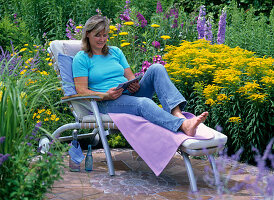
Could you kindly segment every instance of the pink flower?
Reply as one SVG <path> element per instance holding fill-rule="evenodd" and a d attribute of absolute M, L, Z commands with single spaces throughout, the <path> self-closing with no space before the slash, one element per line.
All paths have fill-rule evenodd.
<path fill-rule="evenodd" d="M 152 44 L 155 48 L 159 49 L 160 47 L 160 42 L 156 41 L 153 41 Z"/>

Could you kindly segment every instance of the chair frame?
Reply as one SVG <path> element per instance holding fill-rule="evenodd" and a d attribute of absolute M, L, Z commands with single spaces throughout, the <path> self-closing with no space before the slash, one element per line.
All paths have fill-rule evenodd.
<path fill-rule="evenodd" d="M 93 95 L 74 95 L 68 96 L 62 98 L 61 103 L 67 103 L 84 99 L 89 99 L 92 110 L 95 117 L 95 123 L 85 123 L 79 120 L 77 113 L 73 112 L 76 122 L 63 125 L 54 131 L 52 135 L 47 135 L 41 138 L 39 143 L 42 147 L 43 151 L 47 151 L 49 147 L 49 138 L 55 140 L 58 138 L 59 141 L 65 141 L 72 140 L 72 136 L 66 136 L 60 137 L 61 133 L 67 130 L 72 130 L 76 131 L 80 129 L 93 129 L 92 133 L 78 135 L 78 138 L 86 138 L 90 137 L 96 139 L 94 140 L 99 140 L 98 136 L 98 132 L 104 149 L 108 168 L 108 172 L 110 176 L 114 176 L 115 174 L 112 158 L 106 135 L 109 135 L 110 128 L 109 127 L 110 123 L 104 123 L 99 112 L 97 101 L 103 99 L 103 96 Z M 185 148 L 182 143 L 178 150 L 182 157 L 184 161 L 186 167 L 189 180 L 192 192 L 197 192 L 198 190 L 196 181 L 191 163 L 189 157 L 190 155 L 194 156 L 205 155 L 207 156 L 212 168 L 215 180 L 215 185 L 219 186 L 220 182 L 220 176 L 217 169 L 214 157 L 212 154 L 219 151 L 223 149 L 225 145 L 225 143 L 220 144 L 222 145 L 210 147 L 206 147 L 203 149 L 193 149 Z M 48 51 L 54 63 L 54 66 L 58 67 L 55 57 L 50 47 L 49 46 Z M 61 78 L 57 68 L 57 75 Z M 117 127 L 113 127 L 111 128 L 117 129 Z M 107 129 L 104 127 L 108 127 Z"/>

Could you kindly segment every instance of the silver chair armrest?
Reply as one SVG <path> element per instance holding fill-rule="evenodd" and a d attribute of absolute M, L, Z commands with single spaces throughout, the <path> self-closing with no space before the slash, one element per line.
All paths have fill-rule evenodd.
<path fill-rule="evenodd" d="M 98 100 L 102 100 L 103 98 L 99 96 L 91 95 L 84 96 L 78 95 L 74 95 L 70 96 L 67 96 L 62 98 L 61 100 L 62 104 L 63 102 L 67 102 L 83 99 L 89 99 Z"/>

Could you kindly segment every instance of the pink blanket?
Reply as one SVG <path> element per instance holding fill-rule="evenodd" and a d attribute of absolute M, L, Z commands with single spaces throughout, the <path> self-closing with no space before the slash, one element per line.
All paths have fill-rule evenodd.
<path fill-rule="evenodd" d="M 125 138 L 132 147 L 138 154 L 147 164 L 157 176 L 161 173 L 176 152 L 179 146 L 186 140 L 192 138 L 201 140 L 214 138 L 214 134 L 205 130 L 201 129 L 196 133 L 195 137 L 188 136 L 182 132 L 178 132 L 176 133 L 154 124 L 141 117 L 129 114 L 125 114 L 109 113 L 109 115 L 113 121 L 119 129 Z M 183 113 L 187 118 L 191 118 L 195 116 L 190 113 Z"/>

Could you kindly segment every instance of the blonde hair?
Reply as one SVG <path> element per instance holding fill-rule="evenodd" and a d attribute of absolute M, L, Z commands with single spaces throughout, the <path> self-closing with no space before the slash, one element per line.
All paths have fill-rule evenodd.
<path fill-rule="evenodd" d="M 90 44 L 89 39 L 87 36 L 88 33 L 95 30 L 96 34 L 102 31 L 104 29 L 107 34 L 109 31 L 109 25 L 110 23 L 108 18 L 100 15 L 96 15 L 94 16 L 93 16 L 86 21 L 82 34 L 82 50 L 84 50 L 87 54 L 88 52 L 89 57 L 93 57 L 93 53 Z M 106 45 L 102 48 L 102 52 L 104 56 L 108 55 L 109 51 L 109 49 L 107 45 L 105 44 Z"/>

